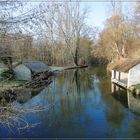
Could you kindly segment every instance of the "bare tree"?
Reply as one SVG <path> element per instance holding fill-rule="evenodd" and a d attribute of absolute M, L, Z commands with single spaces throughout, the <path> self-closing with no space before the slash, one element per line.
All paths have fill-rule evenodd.
<path fill-rule="evenodd" d="M 82 37 L 83 32 L 82 32 L 84 28 L 85 24 L 86 14 L 87 16 L 87 10 L 81 10 L 80 3 L 79 1 L 73 2 L 72 2 L 67 1 L 63 3 L 63 10 L 61 9 L 62 11 L 59 11 L 58 16 L 58 22 L 57 20 L 58 29 L 59 29 L 62 36 L 63 39 L 64 37 L 64 41 L 66 46 L 69 50 L 73 59 L 75 65 L 78 65 L 79 58 L 80 44 L 80 40 Z"/>

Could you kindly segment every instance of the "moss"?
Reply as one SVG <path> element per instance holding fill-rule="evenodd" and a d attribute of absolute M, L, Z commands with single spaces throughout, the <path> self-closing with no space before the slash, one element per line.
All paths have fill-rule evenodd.
<path fill-rule="evenodd" d="M 138 83 L 132 86 L 136 87 L 134 88 L 136 89 L 140 89 L 140 83 Z"/>
<path fill-rule="evenodd" d="M 140 83 L 138 83 L 136 84 L 131 86 L 127 89 L 133 93 L 138 94 L 140 94 Z"/>

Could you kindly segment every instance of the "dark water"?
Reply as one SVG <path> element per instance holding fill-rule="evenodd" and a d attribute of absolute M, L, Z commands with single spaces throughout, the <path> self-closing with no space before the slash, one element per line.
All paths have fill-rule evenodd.
<path fill-rule="evenodd" d="M 28 91 L 19 94 L 20 96 L 17 100 L 7 105 L 8 107 L 12 106 L 13 110 L 4 109 L 0 109 L 2 115 L 7 113 L 7 117 L 0 117 L 0 138 L 9 137 L 40 138 L 46 137 L 59 138 L 77 138 L 86 137 L 90 138 L 109 137 L 120 138 L 129 137 L 133 138 L 136 137 L 140 137 L 140 115 L 138 114 L 140 109 L 140 102 L 139 97 L 136 97 L 128 93 L 124 90 L 117 87 L 112 86 L 110 81 L 110 77 L 107 73 L 104 67 L 94 67 L 96 68 L 91 68 L 79 70 L 73 70 L 64 73 L 55 78 L 54 79 L 52 84 L 48 87 L 43 89 L 37 93 Z M 112 90 L 116 90 L 113 93 Z"/>

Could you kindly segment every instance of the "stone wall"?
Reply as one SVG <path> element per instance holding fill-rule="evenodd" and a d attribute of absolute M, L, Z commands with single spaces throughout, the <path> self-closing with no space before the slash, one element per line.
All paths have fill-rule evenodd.
<path fill-rule="evenodd" d="M 134 85 L 140 83 L 140 64 L 137 65 L 133 67 L 133 68 L 129 70 L 128 79 L 128 85 L 126 86 L 131 87 L 129 86 Z"/>

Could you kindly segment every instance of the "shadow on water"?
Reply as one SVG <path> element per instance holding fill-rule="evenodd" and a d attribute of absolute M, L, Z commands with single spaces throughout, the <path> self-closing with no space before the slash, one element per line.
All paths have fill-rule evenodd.
<path fill-rule="evenodd" d="M 128 136 L 131 137 L 136 138 L 140 138 L 140 121 L 139 123 L 140 119 L 140 96 L 132 93 L 129 91 L 118 86 L 114 84 L 112 84 L 112 93 L 114 98 L 120 102 L 120 103 L 131 111 L 128 115 L 131 119 L 127 125 L 131 125 L 130 126 L 128 130 L 129 134 Z"/>
<path fill-rule="evenodd" d="M 112 83 L 112 96 L 117 100 L 124 106 L 127 108 L 128 108 L 133 112 L 140 115 L 140 96 L 125 89 L 120 87 L 115 84 Z"/>
<path fill-rule="evenodd" d="M 0 92 L 0 101 L 1 105 L 5 105 L 9 103 L 11 103 L 15 101 L 21 104 L 23 104 L 30 100 L 31 99 L 35 96 L 39 94 L 40 91 L 42 91 L 42 89 L 32 90 L 28 88 L 29 89 L 23 89 L 19 91 L 10 90 L 6 90 L 2 92 Z"/>
<path fill-rule="evenodd" d="M 127 94 L 127 90 L 116 85 L 112 83 L 112 95 L 116 100 L 120 101 L 121 104 L 127 108 L 128 108 L 128 101 Z"/>
<path fill-rule="evenodd" d="M 90 138 L 101 138 L 106 137 L 110 138 L 131 137 L 140 137 L 140 116 L 133 113 L 139 111 L 139 98 L 137 98 L 131 94 L 129 94 L 124 90 L 111 84 L 110 75 L 106 71 L 106 67 L 96 67 L 92 68 L 72 70 L 64 72 L 57 76 L 53 78 L 53 82 L 49 86 L 38 91 L 34 92 L 30 90 L 23 91 L 17 96 L 13 96 L 14 98 L 7 100 L 8 102 L 0 105 L 0 111 L 5 114 L 10 115 L 10 120 L 4 116 L 9 122 L 4 124 L 10 124 L 11 127 L 5 127 L 2 123 L 0 116 L 0 137 L 22 137 L 26 138 L 31 137 L 37 138 L 41 137 L 56 138 L 60 138 L 65 137 L 70 138 L 74 137 L 79 138 L 83 137 Z M 17 128 L 26 128 L 24 129 L 19 129 L 23 131 L 18 132 Z"/>

